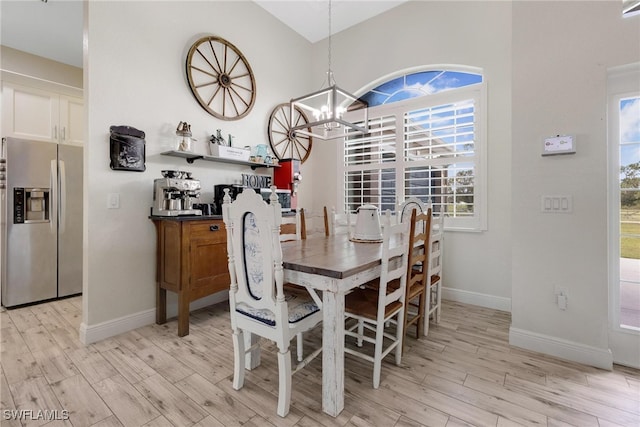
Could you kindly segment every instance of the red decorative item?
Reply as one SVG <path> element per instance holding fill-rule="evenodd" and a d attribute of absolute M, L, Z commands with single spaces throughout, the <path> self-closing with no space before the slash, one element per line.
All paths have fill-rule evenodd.
<path fill-rule="evenodd" d="M 274 185 L 279 189 L 286 189 L 291 190 L 291 210 L 297 210 L 297 187 L 302 178 L 300 172 L 300 160 L 296 159 L 284 159 L 279 162 L 280 168 L 274 168 Z"/>

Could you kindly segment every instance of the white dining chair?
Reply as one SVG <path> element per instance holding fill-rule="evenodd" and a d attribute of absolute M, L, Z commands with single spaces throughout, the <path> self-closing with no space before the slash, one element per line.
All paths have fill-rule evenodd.
<path fill-rule="evenodd" d="M 355 219 L 354 215 L 348 212 L 342 213 L 337 213 L 335 207 L 332 207 L 329 219 L 329 235 L 348 234 L 350 237 L 352 234 L 352 226 L 355 225 Z"/>
<path fill-rule="evenodd" d="M 327 236 L 329 235 L 327 210 L 325 206 L 323 213 L 317 213 L 308 211 L 303 208 L 299 208 L 299 216 L 296 217 L 296 231 L 300 239 L 304 240 L 310 237 L 321 235 Z M 298 332 L 297 337 L 296 352 L 298 361 L 301 362 L 304 357 L 304 349 L 303 334 Z M 287 284 L 284 288 L 295 288 L 300 287 L 297 285 Z M 317 224 L 322 223 L 322 228 Z M 283 237 L 281 230 L 281 242 Z M 294 240 L 290 238 L 286 240 Z"/>
<path fill-rule="evenodd" d="M 287 241 L 298 240 L 302 239 L 301 230 L 301 224 L 300 211 L 297 209 L 295 213 L 282 216 L 282 221 L 280 229 L 280 236 L 279 238 L 281 242 Z"/>
<path fill-rule="evenodd" d="M 360 287 L 345 296 L 345 320 L 355 319 L 355 324 L 345 327 L 345 336 L 356 338 L 357 348 L 345 346 L 345 352 L 373 363 L 373 388 L 379 388 L 382 361 L 390 352 L 394 351 L 396 365 L 400 365 L 402 354 L 402 345 L 404 333 L 404 310 L 408 260 L 407 251 L 409 232 L 409 222 L 399 223 L 392 222 L 389 210 L 383 217 L 383 233 L 381 267 L 381 273 L 377 283 L 376 289 L 372 287 Z M 395 326 L 395 334 L 385 331 L 386 325 Z M 373 356 L 364 348 L 365 343 L 373 346 Z"/>
<path fill-rule="evenodd" d="M 430 206 L 422 201 L 416 197 L 409 197 L 402 202 L 399 206 L 397 213 L 397 221 L 402 222 L 410 220 L 412 211 L 416 209 L 418 214 L 425 213 Z"/>
<path fill-rule="evenodd" d="M 227 233 L 228 266 L 230 275 L 230 289 L 229 293 L 230 315 L 234 353 L 234 367 L 233 388 L 238 391 L 243 387 L 245 372 L 245 355 L 254 351 L 259 342 L 249 348 L 245 348 L 245 334 L 253 334 L 275 342 L 278 349 L 279 388 L 277 414 L 283 418 L 289 412 L 292 386 L 292 375 L 306 365 L 321 352 L 321 348 L 315 350 L 292 369 L 290 342 L 293 337 L 315 327 L 322 321 L 321 302 L 317 295 L 311 294 L 305 289 L 285 289 L 280 238 L 280 228 L 282 216 L 280 205 L 274 190 L 268 205 L 255 191 L 242 191 L 232 204 L 228 190 L 224 190 L 223 217 Z"/>

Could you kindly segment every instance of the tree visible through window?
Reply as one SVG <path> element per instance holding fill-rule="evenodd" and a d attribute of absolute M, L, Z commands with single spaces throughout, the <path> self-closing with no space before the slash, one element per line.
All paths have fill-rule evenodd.
<path fill-rule="evenodd" d="M 344 142 L 344 209 L 352 212 L 365 203 L 376 205 L 383 211 L 388 209 L 394 211 L 405 198 L 416 197 L 433 205 L 434 212 L 449 216 L 448 226 L 470 229 L 482 229 L 484 225 L 484 155 L 483 119 L 484 86 L 481 74 L 456 71 L 433 70 L 404 75 L 378 85 L 360 97 L 369 103 L 369 135 L 360 135 L 346 130 Z"/>

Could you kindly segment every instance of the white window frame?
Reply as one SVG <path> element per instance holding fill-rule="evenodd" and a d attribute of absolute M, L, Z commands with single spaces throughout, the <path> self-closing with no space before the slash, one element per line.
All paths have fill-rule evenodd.
<path fill-rule="evenodd" d="M 396 154 L 395 162 L 379 164 L 385 168 L 396 167 L 396 206 L 404 200 L 404 168 L 423 165 L 430 162 L 404 161 L 404 113 L 427 107 L 449 104 L 459 101 L 473 99 L 475 107 L 474 138 L 474 215 L 470 217 L 445 217 L 445 229 L 453 231 L 461 231 L 478 232 L 487 230 L 487 165 L 486 82 L 480 83 L 425 96 L 405 100 L 369 108 L 369 118 L 394 115 L 396 119 L 396 129 L 401 129 L 402 133 L 397 133 L 395 142 Z M 338 166 L 337 170 L 339 187 L 338 191 L 337 206 L 345 207 L 345 174 L 348 169 L 345 165 L 345 152 L 343 139 L 339 139 L 337 144 Z M 464 157 L 458 163 L 469 163 Z M 372 170 L 380 166 L 372 165 Z M 350 120 L 348 114 L 344 118 Z"/>

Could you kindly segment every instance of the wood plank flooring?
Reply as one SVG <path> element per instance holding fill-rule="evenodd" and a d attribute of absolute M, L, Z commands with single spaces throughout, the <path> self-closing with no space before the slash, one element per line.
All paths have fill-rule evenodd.
<path fill-rule="evenodd" d="M 372 390 L 372 366 L 362 360 L 346 355 L 345 410 L 335 419 L 321 411 L 321 357 L 294 376 L 291 411 L 285 419 L 276 415 L 278 377 L 274 345 L 264 342 L 261 367 L 247 374 L 245 388 L 236 392 L 231 385 L 233 362 L 227 303 L 221 303 L 192 313 L 190 335 L 178 338 L 176 318 L 161 326 L 151 325 L 84 347 L 77 339 L 81 315 L 81 298 L 73 298 L 0 312 L 0 401 L 0 425 L 5 426 L 166 426 L 294 426 L 299 427 L 336 426 L 412 427 L 417 426 L 640 426 L 640 371 L 619 366 L 610 372 L 508 346 L 509 313 L 445 301 L 440 325 L 432 325 L 427 339 L 408 338 L 402 367 L 396 367 L 390 355 L 383 365 L 381 387 Z M 320 344 L 320 329 L 304 336 L 306 352 Z"/>

